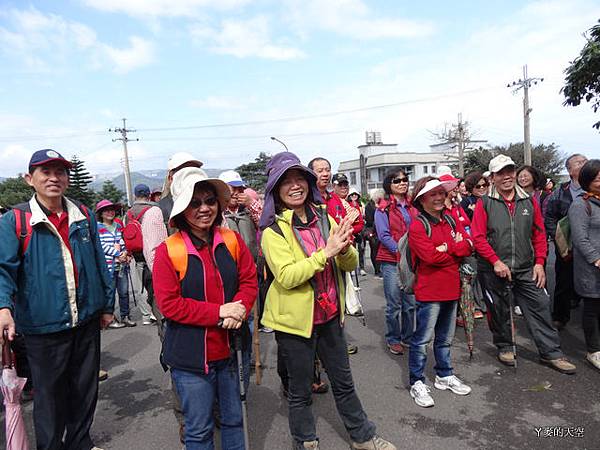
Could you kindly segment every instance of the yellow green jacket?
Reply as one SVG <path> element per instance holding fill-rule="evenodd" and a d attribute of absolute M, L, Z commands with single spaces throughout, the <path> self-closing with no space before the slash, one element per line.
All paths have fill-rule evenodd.
<path fill-rule="evenodd" d="M 280 331 L 308 338 L 312 335 L 315 292 L 310 281 L 316 273 L 324 270 L 327 261 L 323 248 L 310 256 L 306 256 L 292 228 L 292 210 L 285 210 L 275 218 L 283 235 L 269 226 L 263 231 L 261 246 L 268 265 L 274 277 L 267 293 L 265 307 L 261 321 L 264 326 Z M 345 273 L 354 270 L 358 263 L 358 253 L 354 247 L 350 246 L 346 253 L 335 257 L 332 262 L 337 282 L 339 317 L 340 323 L 344 322 L 345 300 Z M 328 220 L 330 231 L 337 227 L 335 221 L 327 214 L 325 206 L 317 206 L 317 215 L 323 220 Z"/>

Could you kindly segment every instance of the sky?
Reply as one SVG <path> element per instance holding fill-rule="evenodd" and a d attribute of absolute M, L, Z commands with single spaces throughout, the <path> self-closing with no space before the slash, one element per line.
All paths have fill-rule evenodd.
<path fill-rule="evenodd" d="M 69 158 L 76 154 L 93 174 L 122 171 L 123 147 L 111 129 L 122 127 L 122 117 L 135 132 L 130 134 L 129 153 L 131 170 L 164 168 L 171 153 L 189 151 L 211 168 L 229 169 L 253 160 L 262 151 L 273 154 L 284 149 L 269 136 L 280 139 L 305 162 L 315 156 L 326 156 L 336 168 L 339 161 L 358 158 L 357 146 L 365 142 L 365 131 L 381 131 L 383 143 L 397 143 L 399 151 L 426 152 L 436 141 L 432 134 L 457 121 L 459 112 L 468 123 L 473 139 L 486 140 L 491 146 L 523 141 L 522 90 L 515 93 L 506 84 L 523 77 L 522 68 L 527 63 L 530 76 L 545 79 L 530 89 L 531 143 L 557 144 L 565 154 L 577 152 L 600 159 L 599 134 L 591 125 L 600 119 L 586 103 L 575 108 L 563 106 L 562 88 L 565 68 L 578 55 L 586 40 L 582 34 L 600 18 L 600 1 L 505 1 L 501 2 L 372 0 L 101 0 L 40 1 L 0 0 L 0 176 L 9 177 L 25 171 L 32 151 L 51 147 Z"/>

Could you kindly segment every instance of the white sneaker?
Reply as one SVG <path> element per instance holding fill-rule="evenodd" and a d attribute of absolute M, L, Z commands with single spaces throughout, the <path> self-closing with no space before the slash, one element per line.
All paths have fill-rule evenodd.
<path fill-rule="evenodd" d="M 519 307 L 518 305 L 514 307 L 514 314 L 518 316 L 523 316 L 522 309 L 521 311 L 520 305 Z"/>
<path fill-rule="evenodd" d="M 367 272 L 363 269 L 360 269 L 360 275 L 363 276 L 367 276 Z"/>
<path fill-rule="evenodd" d="M 456 376 L 452 375 L 445 377 L 439 377 L 436 375 L 434 386 L 437 389 L 441 390 L 445 390 L 450 389 L 454 393 L 458 395 L 468 395 L 471 391 L 471 387 L 465 384 Z"/>
<path fill-rule="evenodd" d="M 418 406 L 425 407 L 430 407 L 434 406 L 434 399 L 430 396 L 431 388 L 419 380 L 411 386 L 410 390 L 410 394 L 413 399 Z"/>
<path fill-rule="evenodd" d="M 593 366 L 597 369 L 600 370 L 600 350 L 599 352 L 589 353 L 587 353 L 586 358 L 587 361 Z"/>

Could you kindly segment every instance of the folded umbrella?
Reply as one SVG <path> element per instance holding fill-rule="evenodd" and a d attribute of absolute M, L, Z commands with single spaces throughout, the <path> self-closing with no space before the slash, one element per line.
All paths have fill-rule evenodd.
<path fill-rule="evenodd" d="M 459 301 L 460 313 L 463 319 L 465 335 L 469 352 L 469 359 L 472 359 L 473 355 L 474 341 L 474 335 L 475 317 L 474 319 L 475 306 L 472 289 L 472 280 L 475 272 L 469 264 L 463 264 L 460 266 L 461 294 Z"/>
<path fill-rule="evenodd" d="M 27 379 L 17 375 L 14 365 L 14 356 L 10 349 L 10 345 L 5 332 L 5 337 L 2 355 L 2 364 L 3 368 L 0 380 L 0 389 L 3 395 L 5 408 L 6 450 L 27 450 L 29 449 L 26 431 L 20 403 L 21 393 L 27 381 Z"/>

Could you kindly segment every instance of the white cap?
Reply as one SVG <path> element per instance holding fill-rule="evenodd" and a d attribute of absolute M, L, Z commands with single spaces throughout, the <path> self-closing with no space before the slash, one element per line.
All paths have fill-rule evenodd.
<path fill-rule="evenodd" d="M 482 177 L 486 178 L 490 177 L 491 173 L 489 170 L 484 172 L 483 171 Z"/>
<path fill-rule="evenodd" d="M 228 184 L 234 187 L 242 187 L 247 186 L 245 182 L 241 177 L 239 173 L 233 170 L 223 171 L 219 176 L 219 179 Z"/>
<path fill-rule="evenodd" d="M 193 196 L 195 185 L 199 182 L 205 181 L 213 185 L 216 191 L 218 200 L 223 210 L 229 202 L 230 194 L 229 189 L 223 181 L 215 178 L 208 178 L 207 174 L 202 169 L 194 167 L 186 167 L 176 172 L 170 188 L 173 199 L 173 206 L 169 220 L 170 224 L 174 217 L 183 212 L 188 206 Z"/>
<path fill-rule="evenodd" d="M 443 166 L 438 166 L 436 170 L 436 173 L 438 177 L 444 175 L 452 175 L 452 171 L 450 167 L 446 165 L 441 165 Z"/>
<path fill-rule="evenodd" d="M 424 186 L 412 200 L 415 200 L 423 195 L 428 192 L 434 189 L 439 187 L 443 187 L 447 193 L 456 187 L 456 182 L 450 181 L 441 181 L 438 179 L 433 179 L 426 182 Z"/>
<path fill-rule="evenodd" d="M 202 167 L 203 163 L 195 158 L 190 154 L 186 152 L 179 152 L 172 155 L 169 159 L 167 165 L 167 169 L 170 171 L 178 168 L 186 163 L 194 163 L 198 168 Z"/>
<path fill-rule="evenodd" d="M 515 162 L 509 157 L 505 155 L 499 154 L 490 161 L 489 166 L 489 172 L 494 173 L 500 172 L 504 168 L 508 166 L 516 166 Z"/>

